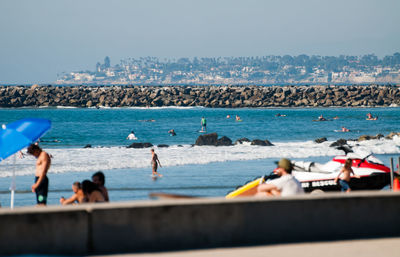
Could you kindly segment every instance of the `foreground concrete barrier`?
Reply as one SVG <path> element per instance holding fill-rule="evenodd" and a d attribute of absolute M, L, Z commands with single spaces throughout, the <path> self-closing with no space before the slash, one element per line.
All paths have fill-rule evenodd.
<path fill-rule="evenodd" d="M 0 210 L 0 255 L 21 254 L 97 254 L 150 251 L 178 250 L 183 249 L 232 246 L 330 240 L 400 236 L 400 224 L 398 220 L 400 213 L 400 193 L 384 192 L 361 192 L 349 194 L 339 194 L 309 195 L 289 198 L 228 200 L 222 199 L 197 199 L 169 201 L 130 202 L 109 204 L 86 205 L 69 207 L 22 208 L 14 210 Z"/>

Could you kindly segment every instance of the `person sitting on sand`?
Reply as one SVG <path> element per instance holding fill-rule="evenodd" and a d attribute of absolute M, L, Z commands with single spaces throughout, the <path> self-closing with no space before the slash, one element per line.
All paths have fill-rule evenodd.
<path fill-rule="evenodd" d="M 109 200 L 108 191 L 105 186 L 105 176 L 103 172 L 100 171 L 95 173 L 92 176 L 92 182 L 96 184 L 103 195 L 106 202 L 110 201 Z"/>
<path fill-rule="evenodd" d="M 342 126 L 342 132 L 349 132 L 350 130 Z"/>
<path fill-rule="evenodd" d="M 169 136 L 176 136 L 176 134 L 174 130 L 175 129 L 172 129 L 167 132 L 171 135 Z"/>
<path fill-rule="evenodd" d="M 352 168 L 352 159 L 347 159 L 343 167 L 334 181 L 336 184 L 339 180 L 339 183 L 341 187 L 341 191 L 344 192 L 350 192 L 351 190 L 349 183 L 351 178 L 351 174 L 355 175 L 356 178 L 360 178 L 360 176 L 355 174 Z M 339 179 L 342 173 L 343 174 L 341 178 Z"/>
<path fill-rule="evenodd" d="M 74 182 L 72 186 L 72 189 L 74 193 L 70 198 L 66 199 L 63 197 L 60 198 L 60 202 L 62 205 L 66 205 L 70 204 L 79 203 L 79 204 L 84 202 L 84 198 L 85 198 L 84 194 L 82 190 L 81 183 L 79 182 Z"/>
<path fill-rule="evenodd" d="M 293 166 L 290 160 L 283 158 L 278 163 L 278 167 L 273 171 L 280 177 L 269 181 L 263 184 L 258 186 L 256 196 L 288 196 L 300 194 L 304 194 L 304 191 L 299 181 L 295 177 L 291 175 L 292 169 L 293 171 Z"/>
<path fill-rule="evenodd" d="M 92 203 L 106 202 L 105 201 L 104 196 L 96 184 L 89 180 L 84 180 L 82 183 L 82 190 L 85 196 L 85 202 Z"/>

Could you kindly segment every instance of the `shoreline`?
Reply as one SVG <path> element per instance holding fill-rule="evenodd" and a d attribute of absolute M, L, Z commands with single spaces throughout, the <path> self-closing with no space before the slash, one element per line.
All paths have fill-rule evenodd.
<path fill-rule="evenodd" d="M 41 86 L 37 85 L 29 86 L 0 86 L 0 108 L 18 108 L 25 107 L 86 108 L 143 107 L 177 108 L 186 107 L 229 108 L 276 108 L 339 107 L 400 107 L 400 85 L 376 85 L 364 86 L 353 85 L 345 86 L 272 86 L 268 87 L 254 86 L 111 86 L 70 86 L 66 87 L 54 86 Z"/>

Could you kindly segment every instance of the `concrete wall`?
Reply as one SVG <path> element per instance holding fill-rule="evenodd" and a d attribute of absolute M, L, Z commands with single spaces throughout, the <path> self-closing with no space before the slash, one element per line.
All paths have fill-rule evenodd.
<path fill-rule="evenodd" d="M 309 195 L 289 198 L 228 200 L 222 199 L 197 199 L 169 201 L 130 202 L 120 203 L 74 206 L 69 207 L 57 206 L 42 208 L 21 208 L 14 210 L 0 210 L 0 255 L 21 254 L 73 254 L 77 255 L 170 250 L 247 245 L 326 240 L 400 236 L 400 224 L 398 220 L 400 213 L 400 193 L 382 192 L 362 192 L 349 194 L 339 194 Z"/>

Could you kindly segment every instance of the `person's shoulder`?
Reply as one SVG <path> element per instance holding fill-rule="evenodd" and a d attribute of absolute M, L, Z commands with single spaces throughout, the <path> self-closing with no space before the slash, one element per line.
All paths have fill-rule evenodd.
<path fill-rule="evenodd" d="M 269 181 L 268 180 L 267 185 L 268 183 L 273 184 L 279 183 L 283 181 L 284 180 L 285 180 L 284 176 L 283 176 L 276 178 Z"/>
<path fill-rule="evenodd" d="M 46 159 L 50 159 L 50 154 L 49 154 L 45 151 L 41 151 L 40 156 L 39 154 L 39 158 Z"/>

